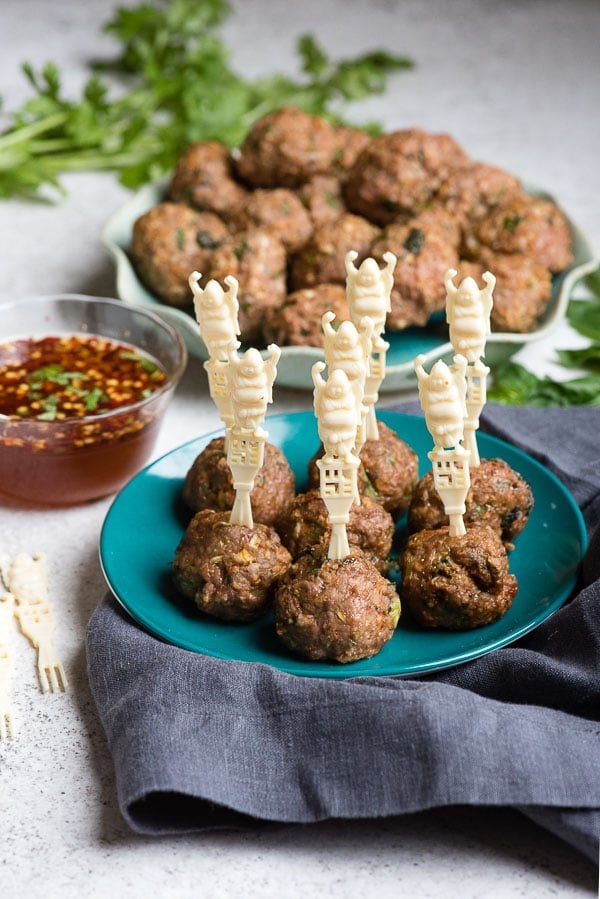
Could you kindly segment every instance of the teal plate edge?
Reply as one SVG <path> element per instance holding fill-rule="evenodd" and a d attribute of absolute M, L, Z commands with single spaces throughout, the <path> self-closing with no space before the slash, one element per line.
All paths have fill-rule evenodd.
<path fill-rule="evenodd" d="M 551 472 L 533 458 L 502 440 L 480 433 L 478 439 L 481 457 L 502 457 L 530 483 L 536 502 L 528 523 L 510 555 L 510 566 L 519 581 L 519 591 L 510 610 L 497 622 L 475 630 L 458 632 L 419 629 L 404 612 L 394 636 L 375 657 L 344 665 L 333 662 L 311 662 L 293 657 L 276 638 L 271 615 L 249 625 L 231 625 L 203 616 L 190 601 L 177 596 L 170 581 L 170 565 L 190 513 L 185 511 L 179 496 L 185 475 L 197 454 L 221 431 L 212 431 L 177 448 L 148 465 L 121 490 L 109 508 L 100 535 L 100 561 L 109 588 L 131 617 L 157 638 L 181 648 L 225 660 L 268 665 L 293 675 L 330 678 L 377 676 L 419 676 L 468 662 L 509 644 L 533 630 L 564 604 L 574 589 L 587 541 L 585 522 L 571 494 Z M 307 464 L 319 443 L 312 411 L 270 416 L 266 421 L 270 441 L 281 447 L 296 474 L 298 491 L 305 488 Z M 378 416 L 418 453 L 421 475 L 430 467 L 426 455 L 432 443 L 421 417 L 383 410 Z M 405 520 L 398 523 L 397 538 L 402 536 Z"/>

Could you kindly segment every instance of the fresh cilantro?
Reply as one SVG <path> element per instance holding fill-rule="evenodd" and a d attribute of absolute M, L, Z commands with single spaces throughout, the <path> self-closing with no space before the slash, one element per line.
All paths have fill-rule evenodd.
<path fill-rule="evenodd" d="M 41 406 L 44 411 L 36 416 L 37 419 L 45 421 L 52 421 L 56 419 L 57 415 L 58 397 L 51 394 L 42 401 Z"/>
<path fill-rule="evenodd" d="M 487 393 L 489 399 L 498 403 L 514 405 L 547 406 L 600 405 L 600 378 L 592 375 L 559 382 L 547 377 L 540 378 L 516 362 L 510 362 L 494 370 L 494 381 Z"/>
<path fill-rule="evenodd" d="M 568 305 L 566 317 L 575 331 L 591 339 L 591 343 L 580 349 L 557 349 L 557 360 L 566 368 L 577 368 L 586 371 L 585 375 L 563 381 L 555 381 L 548 377 L 540 378 L 523 366 L 511 361 L 493 369 L 493 382 L 487 393 L 489 399 L 503 404 L 541 406 L 600 405 L 600 268 L 586 278 L 586 284 L 596 296 L 585 300 L 571 299 Z"/>
<path fill-rule="evenodd" d="M 151 374 L 155 373 L 158 369 L 157 365 L 151 359 L 144 355 L 133 351 L 128 351 L 124 350 L 119 353 L 119 358 L 126 360 L 130 360 L 138 363 L 143 370 Z"/>
<path fill-rule="evenodd" d="M 383 91 L 390 73 L 414 66 L 409 58 L 378 50 L 334 63 L 311 35 L 303 35 L 296 44 L 301 76 L 294 78 L 277 74 L 255 80 L 245 79 L 233 69 L 228 48 L 218 33 L 220 28 L 233 11 L 226 0 L 156 0 L 117 10 L 104 29 L 121 47 L 113 60 L 96 62 L 79 99 L 72 101 L 63 96 L 60 71 L 54 63 L 48 63 L 38 72 L 27 62 L 22 68 L 34 95 L 9 117 L 9 126 L 0 136 L 0 197 L 47 198 L 48 187 L 61 194 L 60 176 L 67 171 L 111 170 L 118 173 L 122 184 L 131 188 L 166 175 L 188 143 L 215 139 L 231 146 L 239 145 L 252 124 L 267 112 L 285 105 L 292 105 L 339 122 L 346 104 Z M 106 76 L 120 80 L 114 93 L 110 88 Z"/>
<path fill-rule="evenodd" d="M 95 411 L 98 407 L 100 403 L 106 401 L 107 398 L 105 393 L 99 388 L 97 387 L 85 393 L 84 398 L 85 411 Z"/>
<path fill-rule="evenodd" d="M 50 382 L 62 386 L 67 386 L 75 380 L 81 379 L 83 373 L 65 371 L 61 365 L 53 363 L 30 372 L 26 379 L 31 391 L 38 391 L 44 384 Z"/>
<path fill-rule="evenodd" d="M 592 300 L 571 300 L 567 310 L 567 319 L 573 328 L 581 334 L 596 342 L 600 342 L 600 298 Z"/>

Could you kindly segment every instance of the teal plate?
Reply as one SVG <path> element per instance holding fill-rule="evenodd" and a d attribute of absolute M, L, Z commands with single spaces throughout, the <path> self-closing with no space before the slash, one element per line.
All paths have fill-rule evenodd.
<path fill-rule="evenodd" d="M 184 310 L 166 305 L 143 285 L 131 263 L 129 251 L 133 226 L 136 219 L 163 200 L 165 185 L 160 182 L 144 186 L 120 209 L 112 216 L 103 229 L 102 240 L 115 262 L 117 294 L 124 302 L 150 307 L 180 331 L 190 353 L 203 359 L 208 357 L 193 317 Z M 575 284 L 598 265 L 598 259 L 590 244 L 573 222 L 569 221 L 573 247 L 573 262 L 569 268 L 553 279 L 552 296 L 536 329 L 528 333 L 492 332 L 486 342 L 486 363 L 495 365 L 509 358 L 525 344 L 548 335 L 564 317 L 568 300 Z M 381 393 L 416 387 L 416 380 L 413 365 L 415 355 L 424 354 L 426 369 L 439 358 L 451 363 L 453 355 L 443 314 L 437 314 L 423 327 L 412 327 L 400 332 L 384 335 L 391 345 L 386 357 L 386 377 L 380 389 Z M 279 386 L 312 390 L 311 368 L 315 361 L 323 360 L 322 350 L 316 347 L 284 346 L 278 365 L 277 382 Z M 547 192 L 532 186 L 526 186 L 529 193 L 553 199 Z"/>
<path fill-rule="evenodd" d="M 344 665 L 332 662 L 309 662 L 293 657 L 276 638 L 271 614 L 251 625 L 226 624 L 202 615 L 190 601 L 178 596 L 171 585 L 170 565 L 189 516 L 179 498 L 184 476 L 197 455 L 218 432 L 213 432 L 179 447 L 146 467 L 115 498 L 104 522 L 100 542 L 100 558 L 108 585 L 131 616 L 151 633 L 169 643 L 221 659 L 263 663 L 296 675 L 332 678 L 378 675 L 410 676 L 424 674 L 464 663 L 511 643 L 536 627 L 566 601 L 574 587 L 586 543 L 586 532 L 581 513 L 568 491 L 548 470 L 527 455 L 500 440 L 480 433 L 478 441 L 482 457 L 502 457 L 530 483 L 536 500 L 533 511 L 510 556 L 510 567 L 519 580 L 519 591 L 510 610 L 497 622 L 468 632 L 429 631 L 416 626 L 404 613 L 393 637 L 376 657 Z M 269 417 L 266 423 L 270 441 L 282 448 L 297 477 L 297 490 L 305 489 L 307 464 L 318 446 L 316 423 L 311 411 Z M 421 417 L 382 411 L 379 417 L 418 453 L 422 475 L 430 465 L 426 455 L 432 443 Z M 401 539 L 406 523 L 398 524 L 397 539 Z"/>

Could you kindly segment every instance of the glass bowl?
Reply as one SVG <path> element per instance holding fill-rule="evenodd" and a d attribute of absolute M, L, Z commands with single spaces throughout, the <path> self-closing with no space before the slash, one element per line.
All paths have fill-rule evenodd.
<path fill-rule="evenodd" d="M 48 337 L 92 335 L 107 339 L 150 357 L 164 371 L 166 378 L 153 392 L 136 401 L 107 411 L 87 412 L 81 417 L 49 420 L 0 415 L 0 492 L 41 504 L 65 505 L 94 499 L 117 492 L 149 459 L 169 402 L 185 368 L 187 357 L 186 347 L 177 330 L 152 311 L 131 306 L 114 299 L 65 294 L 27 298 L 0 306 L 0 346 L 5 347 L 18 340 L 28 341 Z"/>

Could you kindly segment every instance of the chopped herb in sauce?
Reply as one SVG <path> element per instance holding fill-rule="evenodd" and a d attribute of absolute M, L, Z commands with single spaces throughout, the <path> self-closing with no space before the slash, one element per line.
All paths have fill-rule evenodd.
<path fill-rule="evenodd" d="M 165 382 L 166 374 L 154 360 L 125 344 L 92 335 L 71 335 L 58 337 L 51 336 L 40 339 L 20 339 L 0 345 L 0 414 L 13 418 L 34 419 L 50 421 L 85 417 L 92 413 L 101 413 L 131 405 L 148 396 Z"/>

